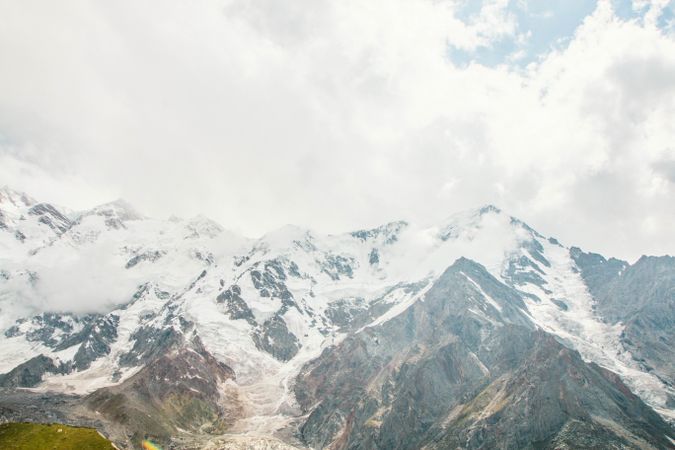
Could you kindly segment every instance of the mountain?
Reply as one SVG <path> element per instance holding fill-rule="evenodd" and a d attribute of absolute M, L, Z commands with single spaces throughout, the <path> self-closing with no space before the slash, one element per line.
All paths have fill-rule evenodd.
<path fill-rule="evenodd" d="M 638 362 L 642 371 L 653 373 L 668 386 L 675 386 L 675 360 L 672 356 L 672 350 L 675 346 L 675 258 L 671 256 L 652 257 L 643 256 L 633 265 L 613 259 L 607 260 L 600 255 L 585 253 L 574 247 L 572 254 L 590 291 L 596 300 L 595 306 L 598 314 L 604 321 L 621 327 L 619 338 L 621 345 L 630 352 Z M 669 403 L 672 407 L 675 403 L 671 389 Z"/>
<path fill-rule="evenodd" d="M 197 337 L 164 353 L 147 364 L 139 371 L 120 384 L 99 389 L 86 397 L 85 403 L 89 408 L 113 423 L 119 423 L 132 433 L 125 438 L 131 443 L 140 442 L 148 433 L 166 442 L 177 429 L 194 431 L 223 432 L 229 428 L 241 413 L 235 392 L 227 387 L 228 382 L 235 379 L 234 371 L 205 351 Z"/>
<path fill-rule="evenodd" d="M 566 247 L 491 205 L 453 215 L 438 225 L 424 226 L 399 220 L 371 229 L 328 236 L 290 225 L 253 240 L 239 236 L 207 218 L 157 220 L 143 216 L 122 199 L 78 213 L 34 200 L 5 187 L 0 193 L 0 374 L 0 419 L 54 420 L 97 427 L 121 447 L 137 448 L 144 436 L 178 448 L 670 448 L 674 447 L 673 324 L 675 259 L 671 257 L 645 257 L 633 264 Z"/>
<path fill-rule="evenodd" d="M 424 298 L 390 321 L 348 338 L 334 350 L 323 354 L 307 367 L 296 386 L 296 394 L 309 416 L 301 429 L 304 440 L 318 448 L 561 448 L 607 448 L 611 446 L 666 448 L 670 443 L 666 437 L 671 428 L 632 393 L 618 377 L 594 364 L 585 364 L 578 352 L 565 347 L 551 335 L 536 329 L 528 319 L 525 306 L 516 291 L 495 279 L 481 265 L 461 258 L 447 269 L 428 291 Z"/>

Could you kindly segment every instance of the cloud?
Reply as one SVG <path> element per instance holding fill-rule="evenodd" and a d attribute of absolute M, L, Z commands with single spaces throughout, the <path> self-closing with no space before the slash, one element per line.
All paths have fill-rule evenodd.
<path fill-rule="evenodd" d="M 289 222 L 331 232 L 372 225 L 398 218 L 434 222 L 454 211 L 494 202 L 564 242 L 631 259 L 642 253 L 675 253 L 675 207 L 675 193 L 661 162 L 673 160 L 675 37 L 649 19 L 619 19 L 608 1 L 602 1 L 558 47 L 522 58 L 529 66 L 509 65 L 510 49 L 495 66 L 453 63 L 452 48 L 473 52 L 485 46 L 499 51 L 501 41 L 525 39 L 516 3 L 503 1 L 467 2 L 448 0 L 297 1 L 283 6 L 272 0 L 214 0 L 191 4 L 179 1 L 93 2 L 52 3 L 30 0 L 2 3 L 0 103 L 0 177 L 38 197 L 76 207 L 124 196 L 145 213 L 157 216 L 207 214 L 228 227 L 254 236 Z M 553 17 L 532 18 L 554 24 L 556 8 Z"/>
<path fill-rule="evenodd" d="M 134 279 L 118 261 L 112 260 L 110 255 L 114 254 L 112 249 L 92 246 L 84 249 L 81 254 L 65 260 L 56 265 L 47 265 L 34 268 L 40 277 L 36 283 L 36 295 L 31 305 L 35 310 L 68 311 L 79 313 L 109 311 L 120 305 L 120 301 L 127 301 L 132 293 L 137 289 L 141 282 L 138 276 Z M 96 264 L 91 263 L 96 260 Z"/>
<path fill-rule="evenodd" d="M 675 185 L 675 158 L 672 159 L 665 159 L 658 161 L 654 162 L 652 166 L 656 172 Z"/>

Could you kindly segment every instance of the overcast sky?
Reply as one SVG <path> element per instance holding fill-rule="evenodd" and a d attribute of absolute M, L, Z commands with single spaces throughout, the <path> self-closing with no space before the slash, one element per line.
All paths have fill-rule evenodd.
<path fill-rule="evenodd" d="M 253 237 L 290 222 L 325 232 L 346 231 L 402 218 L 431 224 L 456 211 L 493 203 L 524 220 L 544 234 L 558 237 L 563 243 L 633 260 L 641 254 L 675 254 L 675 2 L 667 0 L 600 1 L 580 0 L 202 0 L 59 1 L 0 0 L 0 182 L 42 199 L 81 209 L 122 196 L 151 217 L 206 215 L 233 230 Z"/>

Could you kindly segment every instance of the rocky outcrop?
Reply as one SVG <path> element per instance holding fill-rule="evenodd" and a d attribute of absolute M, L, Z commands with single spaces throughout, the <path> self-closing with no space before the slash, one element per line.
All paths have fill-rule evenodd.
<path fill-rule="evenodd" d="M 467 401 L 462 401 L 450 411 L 445 421 L 436 431 L 437 435 L 427 444 L 427 448 L 517 448 L 521 449 L 552 448 L 668 448 L 671 444 L 667 437 L 673 433 L 672 428 L 630 391 L 616 375 L 593 364 L 586 364 L 576 352 L 563 346 L 550 335 L 538 331 L 513 370 L 492 376 L 492 381 Z"/>
<path fill-rule="evenodd" d="M 43 355 L 39 355 L 21 364 L 5 374 L 0 374 L 0 387 L 8 388 L 25 387 L 33 387 L 40 383 L 45 373 L 64 373 L 65 368 L 57 366 L 52 359 Z"/>
<path fill-rule="evenodd" d="M 131 339 L 134 343 L 132 347 L 129 351 L 122 354 L 119 358 L 119 364 L 123 367 L 133 367 L 141 365 L 158 357 L 170 349 L 180 344 L 183 339 L 183 333 L 173 327 L 159 328 L 151 326 L 142 326 L 132 334 Z"/>
<path fill-rule="evenodd" d="M 675 385 L 675 359 L 672 352 L 675 347 L 675 257 L 668 256 L 658 257 L 642 257 L 633 265 L 614 259 L 606 259 L 598 254 L 586 253 L 573 247 L 571 253 L 586 283 L 596 302 L 596 312 L 609 323 L 622 323 L 624 327 L 621 336 L 621 342 L 632 353 L 634 358 L 648 371 L 655 373 L 669 385 Z M 670 400 L 675 405 L 675 398 Z"/>
<path fill-rule="evenodd" d="M 274 357 L 282 361 L 288 361 L 296 355 L 300 348 L 300 344 L 296 336 L 289 331 L 284 320 L 279 314 L 276 314 L 268 319 L 258 328 L 252 333 L 252 338 L 256 346 L 260 349 L 269 353 Z"/>
<path fill-rule="evenodd" d="M 335 254 L 326 254 L 321 262 L 322 268 L 322 272 L 330 277 L 334 281 L 340 280 L 343 277 L 352 278 L 355 267 L 357 263 L 352 257 Z"/>
<path fill-rule="evenodd" d="M 340 345 L 325 350 L 320 358 L 305 367 L 295 386 L 296 397 L 309 415 L 299 431 L 307 444 L 317 448 L 475 448 L 554 448 L 557 442 L 571 443 L 577 448 L 585 442 L 603 445 L 603 437 L 629 447 L 637 441 L 653 448 L 663 448 L 668 442 L 664 435 L 673 431 L 661 418 L 631 393 L 615 375 L 584 362 L 579 356 L 542 331 L 537 331 L 525 313 L 524 303 L 518 292 L 495 279 L 482 266 L 461 258 L 439 278 L 423 298 L 401 314 L 380 326 L 368 328 L 347 338 Z M 580 431 L 578 440 L 570 430 Z"/>
<path fill-rule="evenodd" d="M 167 448 L 219 448 L 292 445 L 319 448 L 668 448 L 671 431 L 653 411 L 669 419 L 675 410 L 672 386 L 672 281 L 669 258 L 645 258 L 634 265 L 566 248 L 492 206 L 458 214 L 430 227 L 396 222 L 368 230 L 322 236 L 291 225 L 257 239 L 240 238 L 207 219 L 146 220 L 122 201 L 85 211 L 62 235 L 57 215 L 48 207 L 13 196 L 0 202 L 0 234 L 8 248 L 0 269 L 0 306 L 4 320 L 0 340 L 3 372 L 0 399 L 0 420 L 43 420 L 97 425 L 122 448 L 137 447 L 140 437 L 153 437 Z M 49 305 L 70 291 L 65 283 L 72 284 L 73 306 L 88 307 L 99 314 L 53 313 L 39 314 L 29 306 Z M 588 363 L 590 359 L 622 375 L 625 385 L 612 373 Z M 448 266 L 459 255 L 471 256 L 487 266 L 462 258 Z M 627 387 L 655 409 L 648 409 Z"/>
<path fill-rule="evenodd" d="M 24 336 L 27 341 L 39 343 L 57 352 L 79 345 L 71 364 L 66 365 L 64 370 L 83 370 L 89 368 L 92 362 L 101 357 L 109 354 L 111 345 L 117 337 L 117 328 L 119 321 L 119 317 L 113 314 L 103 316 L 96 314 L 90 314 L 79 316 L 68 314 L 46 313 L 32 317 L 30 320 L 20 320 L 14 325 L 5 331 L 5 336 L 9 337 Z"/>
<path fill-rule="evenodd" d="M 77 335 L 72 337 L 72 341 L 81 343 L 73 359 L 73 365 L 76 370 L 84 370 L 90 367 L 92 362 L 101 357 L 110 353 L 110 345 L 114 342 L 117 337 L 117 329 L 119 322 L 119 317 L 113 314 L 110 314 L 100 318 L 88 325 Z M 70 347 L 70 340 L 64 342 L 59 346 L 66 348 Z"/>
<path fill-rule="evenodd" d="M 234 320 L 244 319 L 252 325 L 256 325 L 256 321 L 252 312 L 245 300 L 241 296 L 241 288 L 237 285 L 233 285 L 219 294 L 216 300 L 217 302 L 225 305 L 229 317 Z"/>
<path fill-rule="evenodd" d="M 154 262 L 164 256 L 166 252 L 160 251 L 154 250 L 156 251 L 148 251 L 138 254 L 134 255 L 133 257 L 128 260 L 125 266 L 127 269 L 131 269 L 143 261 Z"/>
<path fill-rule="evenodd" d="M 126 228 L 125 221 L 143 220 L 143 216 L 139 213 L 126 201 L 122 199 L 119 199 L 96 207 L 88 211 L 86 211 L 77 219 L 76 223 L 78 223 L 87 216 L 96 215 L 103 217 L 104 223 L 108 229 L 117 230 Z"/>
<path fill-rule="evenodd" d="M 142 438 L 151 437 L 161 443 L 168 443 L 179 430 L 203 433 L 223 433 L 241 414 L 241 407 L 234 387 L 228 387 L 228 383 L 236 377 L 230 367 L 218 361 L 205 350 L 199 339 L 195 337 L 191 341 L 170 350 L 146 364 L 139 372 L 118 385 L 100 389 L 86 397 L 85 404 L 98 416 L 103 416 L 109 423 L 119 425 L 126 430 L 129 443 L 138 443 Z"/>
<path fill-rule="evenodd" d="M 44 313 L 27 319 L 20 319 L 12 326 L 5 330 L 5 337 L 11 337 L 24 336 L 27 341 L 32 342 L 37 342 L 51 348 L 64 348 L 63 343 L 70 340 L 73 336 L 78 334 L 80 330 L 93 320 L 99 316 L 93 315 L 86 315 L 79 317 L 72 314 Z M 71 346 L 79 342 L 72 341 Z"/>
<path fill-rule="evenodd" d="M 583 252 L 579 247 L 570 247 L 570 255 L 578 268 L 591 294 L 596 298 L 602 296 L 608 284 L 612 282 L 621 273 L 629 266 L 628 262 L 612 258 L 607 259 L 600 254 Z"/>
<path fill-rule="evenodd" d="M 253 285 L 259 292 L 261 297 L 269 297 L 278 298 L 285 302 L 290 302 L 293 297 L 285 283 L 287 279 L 287 275 L 281 260 L 270 260 L 263 263 L 254 265 L 254 267 L 250 272 L 251 281 Z M 292 273 L 297 274 L 297 268 Z"/>
<path fill-rule="evenodd" d="M 46 203 L 38 203 L 30 208 L 28 212 L 31 215 L 38 217 L 38 222 L 47 226 L 53 230 L 57 235 L 61 235 L 71 227 L 72 223 L 67 217 L 50 204 Z"/>
<path fill-rule="evenodd" d="M 379 227 L 367 230 L 361 230 L 350 232 L 351 236 L 363 242 L 368 242 L 379 241 L 384 245 L 389 245 L 394 243 L 398 240 L 400 232 L 410 225 L 406 221 L 396 221 L 383 225 Z"/>

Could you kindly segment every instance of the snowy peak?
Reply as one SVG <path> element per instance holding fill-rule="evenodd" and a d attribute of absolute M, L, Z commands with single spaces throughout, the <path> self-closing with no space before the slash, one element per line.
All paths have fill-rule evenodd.
<path fill-rule="evenodd" d="M 117 200 L 97 206 L 81 214 L 81 218 L 92 215 L 97 215 L 105 218 L 105 223 L 111 228 L 119 228 L 124 227 L 124 222 L 131 221 L 141 220 L 145 218 L 144 216 L 137 212 L 133 206 L 125 200 L 121 199 L 117 199 Z"/>
<path fill-rule="evenodd" d="M 289 249 L 297 247 L 308 248 L 313 248 L 313 243 L 315 239 L 315 235 L 311 230 L 294 225 L 288 224 L 265 234 L 258 240 L 258 247 L 269 248 Z"/>
<path fill-rule="evenodd" d="M 28 210 L 28 214 L 37 217 L 39 223 L 41 223 L 52 229 L 56 234 L 61 235 L 69 229 L 72 223 L 65 215 L 56 209 L 53 205 L 46 203 L 39 203 L 34 205 Z"/>
<path fill-rule="evenodd" d="M 488 378 L 499 362 L 491 359 L 499 345 L 484 342 L 491 334 L 497 342 L 510 343 L 514 335 L 525 342 L 537 328 L 579 352 L 583 358 L 621 374 L 628 386 L 666 417 L 670 413 L 668 388 L 649 370 L 635 361 L 630 351 L 643 358 L 642 346 L 622 342 L 622 323 L 604 324 L 594 304 L 609 284 L 616 287 L 599 311 L 619 293 L 629 302 L 636 285 L 660 277 L 642 303 L 656 305 L 648 320 L 666 317 L 668 302 L 652 299 L 670 291 L 671 279 L 659 275 L 675 263 L 668 258 L 660 265 L 641 263 L 632 271 L 622 264 L 567 248 L 492 205 L 454 214 L 439 224 L 427 226 L 402 221 L 340 234 L 323 234 L 289 224 L 254 240 L 237 236 L 206 217 L 160 220 L 144 217 L 122 199 L 85 211 L 73 222 L 57 208 L 12 194 L 15 221 L 41 251 L 6 252 L 0 260 L 0 349 L 0 372 L 6 372 L 5 383 L 61 392 L 88 393 L 114 385 L 127 394 L 133 381 L 150 375 L 153 362 L 179 351 L 178 368 L 189 370 L 195 361 L 210 361 L 207 353 L 234 372 L 225 382 L 236 394 L 242 409 L 233 416 L 232 428 L 244 433 L 264 431 L 271 435 L 310 411 L 300 411 L 293 391 L 294 381 L 309 363 L 324 354 L 331 365 L 344 339 L 356 346 L 347 350 L 369 369 L 371 362 L 390 357 L 396 374 L 405 360 L 417 367 L 417 353 L 446 348 L 454 352 L 469 373 Z M 662 360 L 673 354 L 653 345 L 660 352 L 647 355 L 666 377 L 672 373 Z M 197 338 L 203 347 L 202 359 L 184 349 L 184 343 Z M 405 347 L 400 354 L 400 344 L 415 334 L 431 341 Z M 353 367 L 344 367 L 345 389 L 354 385 Z M 639 338 L 644 314 L 626 328 Z M 19 242 L 10 233 L 0 231 L 0 245 Z M 671 339 L 669 320 L 655 339 Z M 55 305 L 64 313 L 44 314 L 44 304 Z M 426 355 L 434 362 L 447 353 Z M 385 373 L 389 368 L 378 368 L 374 373 Z M 381 423 L 377 416 L 369 424 Z M 26 304 L 35 308 L 25 313 Z"/>
<path fill-rule="evenodd" d="M 34 205 L 36 201 L 25 193 L 14 190 L 6 186 L 0 188 L 0 209 L 6 210 L 21 209 Z"/>
<path fill-rule="evenodd" d="M 614 374 L 584 361 L 576 351 L 566 348 L 550 334 L 536 329 L 521 293 L 490 274 L 480 265 L 466 258 L 460 258 L 442 274 L 422 296 L 399 314 L 349 336 L 308 364 L 296 379 L 295 391 L 307 417 L 301 430 L 304 441 L 314 448 L 331 448 L 336 443 L 347 448 L 529 448 L 528 443 L 573 435 L 572 444 L 560 448 L 603 447 L 609 434 L 613 442 L 622 442 L 626 428 L 655 444 L 653 448 L 665 448 L 670 427 L 652 411 L 645 407 Z M 576 442 L 579 424 L 592 422 L 596 416 L 603 418 L 582 432 L 585 436 Z M 642 434 L 641 424 L 647 423 L 659 432 Z M 620 427 L 622 431 L 615 438 L 611 431 Z M 567 430 L 567 420 L 574 426 L 572 433 Z M 559 448 L 556 444 L 541 448 Z M 538 420 L 522 420 L 534 416 Z"/>
<path fill-rule="evenodd" d="M 191 234 L 186 237 L 190 238 L 195 238 L 202 237 L 214 238 L 225 231 L 223 227 L 212 219 L 202 215 L 199 215 L 187 221 L 186 228 L 191 231 Z"/>
<path fill-rule="evenodd" d="M 533 237 L 544 239 L 544 236 L 539 233 L 523 221 L 511 215 L 494 205 L 488 204 L 479 208 L 462 211 L 451 215 L 444 220 L 438 227 L 440 229 L 438 236 L 443 240 L 451 239 L 457 237 L 461 232 L 468 233 L 473 233 L 496 222 L 507 224 L 520 231 L 522 236 Z"/>
<path fill-rule="evenodd" d="M 6 231 L 0 237 L 0 248 L 4 247 L 7 252 L 12 248 L 19 249 L 21 254 L 27 251 L 33 251 L 41 246 L 48 244 L 69 229 L 72 224 L 69 218 L 55 206 L 48 203 L 39 203 L 24 193 L 13 190 L 5 186 L 0 191 L 0 231 Z"/>
<path fill-rule="evenodd" d="M 480 208 L 467 210 L 452 214 L 439 225 L 439 230 L 438 237 L 442 240 L 446 240 L 456 238 L 462 233 L 469 233 L 473 230 L 480 229 L 485 221 L 495 221 L 501 219 L 506 223 L 505 217 L 511 218 L 505 214 L 498 208 L 492 205 L 487 205 Z"/>
<path fill-rule="evenodd" d="M 409 226 L 409 223 L 405 221 L 397 221 L 395 222 L 391 222 L 376 228 L 365 230 L 359 230 L 350 233 L 353 237 L 363 242 L 370 241 L 370 242 L 379 241 L 384 244 L 390 244 L 398 240 L 398 236 L 405 228 Z"/>

